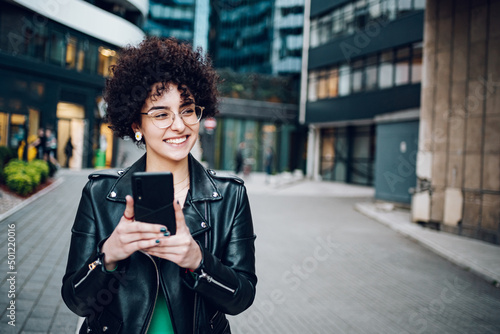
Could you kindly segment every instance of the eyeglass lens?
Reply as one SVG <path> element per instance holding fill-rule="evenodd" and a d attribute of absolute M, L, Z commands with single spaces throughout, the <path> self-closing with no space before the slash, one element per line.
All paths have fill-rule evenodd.
<path fill-rule="evenodd" d="M 160 128 L 166 128 L 170 126 L 173 122 L 176 116 L 172 111 L 166 110 L 157 110 L 150 114 L 149 114 L 153 121 L 156 126 Z M 201 118 L 202 114 L 202 108 L 198 106 L 194 107 L 183 110 L 178 114 L 186 125 L 193 125 L 199 122 Z"/>

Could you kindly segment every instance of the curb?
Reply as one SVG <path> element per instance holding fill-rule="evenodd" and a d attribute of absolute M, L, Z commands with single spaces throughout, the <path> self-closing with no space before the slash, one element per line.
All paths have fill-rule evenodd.
<path fill-rule="evenodd" d="M 431 230 L 410 222 L 401 221 L 394 217 L 385 216 L 379 212 L 369 207 L 369 204 L 363 203 L 358 203 L 354 205 L 355 210 L 372 219 L 387 226 L 393 230 L 425 247 L 440 256 L 463 269 L 471 272 L 484 279 L 491 284 L 500 288 L 500 275 L 479 264 L 473 260 L 462 256 L 456 252 L 454 252 L 425 237 L 425 235 L 434 237 L 438 236 L 444 238 L 452 239 L 458 242 L 481 243 L 477 240 L 451 234 L 442 236 L 442 232 Z M 497 247 L 492 245 L 485 245 L 485 247 Z"/>
<path fill-rule="evenodd" d="M 42 196 L 48 193 L 56 188 L 64 182 L 64 178 L 62 176 L 61 178 L 57 178 L 52 184 L 46 187 L 40 191 L 31 196 L 6 212 L 2 214 L 0 214 L 0 222 L 1 222 L 5 219 L 26 206 L 33 202 Z"/>

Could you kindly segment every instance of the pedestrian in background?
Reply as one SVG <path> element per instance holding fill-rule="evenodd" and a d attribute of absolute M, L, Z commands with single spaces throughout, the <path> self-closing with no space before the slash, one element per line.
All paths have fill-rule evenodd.
<path fill-rule="evenodd" d="M 62 295 L 65 302 L 72 311 L 86 319 L 79 333 L 179 333 L 231 333 L 225 314 L 240 314 L 254 302 L 256 284 L 253 223 L 245 187 L 239 179 L 230 177 L 219 177 L 207 170 L 189 153 L 198 139 L 201 118 L 216 114 L 218 76 L 200 48 L 194 51 L 190 45 L 181 44 L 174 39 L 147 37 L 138 47 L 125 47 L 106 84 L 107 117 L 116 136 L 135 138 L 137 144 L 146 148 L 146 154 L 126 170 L 115 173 L 105 171 L 92 174 L 84 190 L 74 223 L 66 273 L 63 279 Z M 174 179 L 176 234 L 171 236 L 166 226 L 135 221 L 130 177 L 137 171 L 155 172 L 170 171 Z"/>
<path fill-rule="evenodd" d="M 44 157 L 46 142 L 45 132 L 43 128 L 39 128 L 38 133 L 38 138 L 33 142 L 33 146 L 37 149 L 37 159 L 44 159 Z"/>
<path fill-rule="evenodd" d="M 274 153 L 271 147 L 267 147 L 265 152 L 264 163 L 266 175 L 266 183 L 268 183 L 270 182 L 270 178 L 272 174 L 273 163 L 274 159 Z"/>
<path fill-rule="evenodd" d="M 71 137 L 69 137 L 64 150 L 66 157 L 65 167 L 68 168 L 69 168 L 69 163 L 71 158 L 73 154 L 73 148 Z"/>
<path fill-rule="evenodd" d="M 238 175 L 243 169 L 244 161 L 245 157 L 244 153 L 245 149 L 245 142 L 241 142 L 238 146 L 235 156 L 235 173 Z"/>
<path fill-rule="evenodd" d="M 56 159 L 57 151 L 57 139 L 55 135 L 49 127 L 45 132 L 45 139 L 46 137 L 44 156 L 46 161 L 48 161 L 54 165 L 58 167 L 59 167 L 59 163 Z"/>

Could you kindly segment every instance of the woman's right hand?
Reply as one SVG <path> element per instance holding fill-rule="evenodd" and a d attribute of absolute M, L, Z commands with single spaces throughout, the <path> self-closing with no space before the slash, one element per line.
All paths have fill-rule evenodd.
<path fill-rule="evenodd" d="M 129 257 L 135 252 L 139 250 L 145 250 L 157 246 L 166 231 L 166 227 L 161 225 L 138 222 L 133 219 L 134 215 L 134 203 L 132 197 L 128 195 L 126 197 L 126 207 L 123 215 L 110 237 L 103 244 L 101 252 L 104 253 L 104 265 L 107 270 L 114 270 L 119 262 Z M 128 220 L 126 217 L 132 217 Z"/>

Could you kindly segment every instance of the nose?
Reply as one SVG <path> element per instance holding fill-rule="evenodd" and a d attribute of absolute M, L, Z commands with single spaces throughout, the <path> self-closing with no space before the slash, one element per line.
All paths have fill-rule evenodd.
<path fill-rule="evenodd" d="M 175 114 L 172 125 L 169 127 L 174 131 L 182 132 L 184 130 L 185 126 L 184 122 L 180 116 L 179 114 Z"/>

